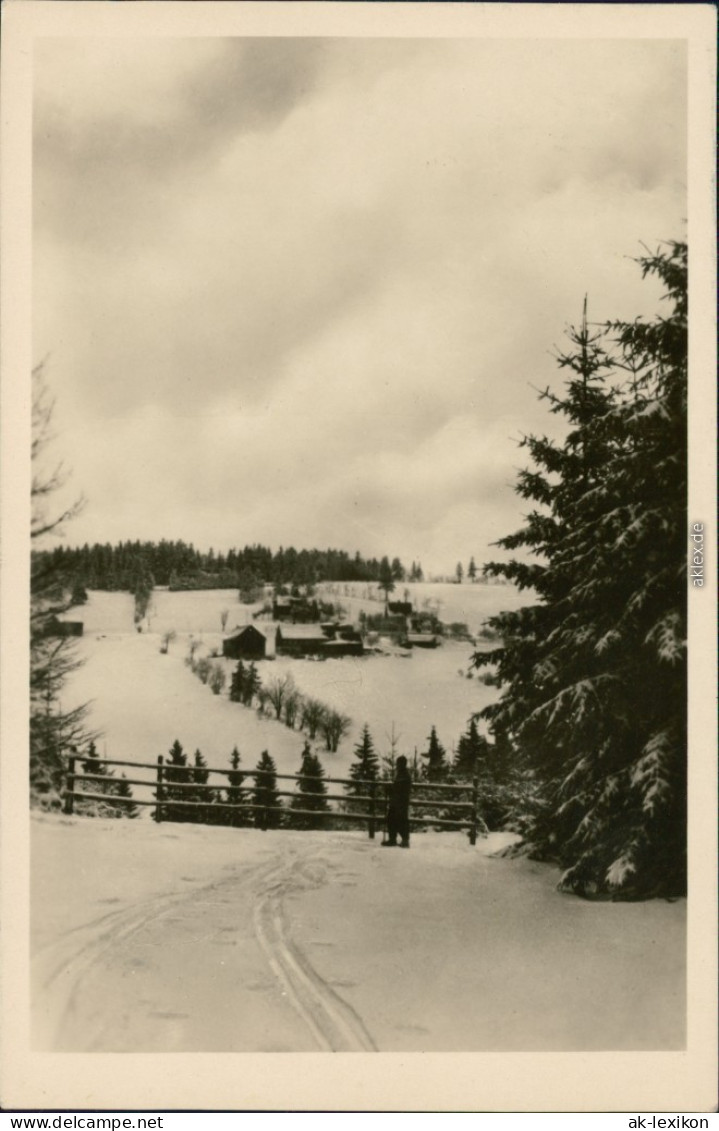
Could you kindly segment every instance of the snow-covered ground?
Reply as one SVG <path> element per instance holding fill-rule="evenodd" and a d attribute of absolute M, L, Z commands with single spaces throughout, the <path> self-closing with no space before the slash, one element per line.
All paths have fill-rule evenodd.
<path fill-rule="evenodd" d="M 415 834 L 410 852 L 386 850 L 360 832 L 272 832 L 36 815 L 32 822 L 32 952 L 35 1047 L 60 1051 L 403 1051 L 664 1050 L 684 1047 L 684 903 L 592 904 L 556 893 L 557 870 L 528 860 L 492 856 L 507 838 L 495 833 L 472 849 L 463 834 Z M 90 723 L 104 733 L 97 746 L 106 757 L 153 762 L 178 737 L 190 754 L 199 747 L 210 764 L 224 766 L 235 743 L 248 770 L 268 748 L 281 772 L 296 773 L 304 736 L 210 692 L 184 664 L 189 634 L 202 637 L 205 650 L 220 646 L 222 609 L 229 609 L 228 628 L 249 618 L 233 590 L 183 594 L 154 593 L 149 632 L 135 632 L 129 595 L 92 593 L 82 613 L 86 631 L 77 648 L 86 661 L 64 687 L 63 707 L 90 700 Z M 423 750 L 432 723 L 448 749 L 496 691 L 465 675 L 472 645 L 447 642 L 434 652 L 314 662 L 280 659 L 260 665 L 263 681 L 291 671 L 300 689 L 351 715 L 354 728 L 335 755 L 321 754 L 328 773 L 345 777 L 360 728 L 368 721 L 380 753 L 387 752 L 393 723 L 399 751 Z M 490 613 L 520 604 L 520 595 L 501 587 L 426 586 L 443 601 L 439 616 L 477 626 Z M 173 628 L 178 634 L 167 655 L 160 655 L 160 635 Z M 362 604 L 380 607 L 360 592 L 350 598 L 354 617 Z"/>
<path fill-rule="evenodd" d="M 228 610 L 228 629 L 251 618 L 251 610 L 239 603 L 235 591 L 211 590 L 185 593 L 154 592 L 149 632 L 135 632 L 129 594 L 92 592 L 88 604 L 76 613 L 85 621 L 85 635 L 77 641 L 78 655 L 84 662 L 63 689 L 63 707 L 90 702 L 89 725 L 101 733 L 98 749 L 108 758 L 149 761 L 166 752 L 176 737 L 191 754 L 198 747 L 210 765 L 225 766 L 235 744 L 241 751 L 243 768 L 251 769 L 266 748 L 282 773 L 296 773 L 305 736 L 228 700 L 227 688 L 217 697 L 185 665 L 190 634 L 201 640 L 204 651 L 221 650 L 221 612 Z M 498 692 L 467 676 L 473 645 L 447 640 L 436 650 L 414 649 L 409 660 L 396 654 L 331 660 L 320 663 L 284 658 L 260 664 L 260 676 L 266 683 L 290 671 L 300 690 L 349 715 L 353 726 L 335 755 L 316 746 L 326 770 L 332 776 L 345 776 L 363 725 L 368 724 L 379 754 L 389 753 L 392 732 L 398 739 L 397 751 L 411 756 L 425 750 L 432 724 L 450 755 L 472 714 L 493 700 Z M 489 594 L 494 599 L 494 611 L 518 595 L 508 587 L 425 586 L 425 590 L 470 590 L 478 610 Z M 161 635 L 173 629 L 177 634 L 166 655 L 160 654 Z M 228 682 L 235 663 L 224 661 Z"/>
<path fill-rule="evenodd" d="M 491 856 L 507 839 L 495 833 L 472 849 L 461 834 L 415 835 L 410 852 L 385 849 L 359 832 L 274 832 L 40 816 L 32 820 L 32 954 L 35 1048 L 58 1051 L 139 1052 L 413 1051 L 680 1050 L 684 1041 L 684 903 L 592 904 L 556 893 L 557 870 L 526 860 Z"/>

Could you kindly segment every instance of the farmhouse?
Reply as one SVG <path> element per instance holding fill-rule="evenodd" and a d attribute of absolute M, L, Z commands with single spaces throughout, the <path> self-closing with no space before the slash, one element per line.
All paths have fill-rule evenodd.
<path fill-rule="evenodd" d="M 273 603 L 272 615 L 275 620 L 282 622 L 301 623 L 313 623 L 319 621 L 319 607 L 316 601 L 308 601 L 306 597 L 276 597 Z"/>
<path fill-rule="evenodd" d="M 319 625 L 301 624 L 280 624 L 277 633 L 277 653 L 284 655 L 298 655 L 321 654 L 327 641 L 327 637 Z"/>
<path fill-rule="evenodd" d="M 274 629 L 262 631 L 251 624 L 236 629 L 223 640 L 223 656 L 233 659 L 240 659 L 255 660 L 267 658 L 274 655 Z"/>
<path fill-rule="evenodd" d="M 314 655 L 329 657 L 355 656 L 364 654 L 361 636 L 353 626 L 328 624 L 318 625 L 296 624 L 281 624 L 277 631 L 277 654 L 300 656 Z"/>

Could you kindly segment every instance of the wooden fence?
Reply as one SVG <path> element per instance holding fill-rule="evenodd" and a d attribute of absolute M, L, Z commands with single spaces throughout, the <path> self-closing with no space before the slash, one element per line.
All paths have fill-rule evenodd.
<path fill-rule="evenodd" d="M 254 779 L 256 789 L 266 787 L 266 780 L 274 776 L 276 782 L 321 781 L 325 784 L 360 787 L 365 791 L 361 795 L 344 793 L 305 794 L 306 798 L 315 797 L 330 801 L 340 801 L 353 806 L 353 811 L 303 809 L 278 805 L 260 805 L 250 802 L 234 803 L 218 801 L 213 796 L 218 787 L 214 784 L 174 780 L 168 775 L 185 774 L 190 778 L 196 767 L 169 764 L 159 755 L 156 764 L 116 759 L 97 759 L 102 766 L 120 766 L 154 771 L 154 779 L 122 778 L 126 784 L 155 790 L 154 798 L 146 799 L 78 790 L 77 783 L 90 782 L 110 783 L 107 774 L 78 771 L 77 763 L 88 764 L 88 759 L 78 755 L 69 755 L 64 796 L 64 813 L 73 815 L 75 799 L 119 805 L 152 806 L 156 822 L 166 819 L 169 809 L 232 811 L 244 814 L 259 814 L 258 826 L 263 830 L 270 826 L 270 812 L 284 815 L 366 823 L 369 837 L 374 839 L 377 826 L 383 824 L 391 782 L 328 777 L 319 778 L 295 774 L 269 774 L 265 771 L 224 769 L 202 766 L 201 774 L 225 776 L 240 773 L 243 780 Z M 413 782 L 410 803 L 410 828 L 427 827 L 468 831 L 470 844 L 475 845 L 480 821 L 478 814 L 478 785 L 476 777 L 472 782 L 445 785 L 428 782 Z M 176 791 L 192 790 L 195 795 L 207 792 L 208 802 L 177 800 Z M 275 789 L 276 796 L 296 799 L 303 795 L 294 790 Z M 427 816 L 427 810 L 440 810 L 441 816 Z M 448 811 L 457 817 L 446 817 Z"/>

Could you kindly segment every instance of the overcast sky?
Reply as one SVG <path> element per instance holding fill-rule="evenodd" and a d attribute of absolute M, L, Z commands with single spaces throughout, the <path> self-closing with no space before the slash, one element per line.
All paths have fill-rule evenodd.
<path fill-rule="evenodd" d="M 593 321 L 656 313 L 658 293 L 631 261 L 645 243 L 686 236 L 686 80 L 684 44 L 669 40 L 609 40 L 67 39 L 41 39 L 35 52 L 34 263 L 34 358 L 48 357 L 47 375 L 57 399 L 58 448 L 89 504 L 68 530 L 67 542 L 182 538 L 205 550 L 260 541 L 271 546 L 329 546 L 421 560 L 427 570 L 452 572 L 457 561 L 494 556 L 487 544 L 521 524 L 522 503 L 513 493 L 521 434 L 557 427 L 531 386 L 562 383 L 551 355 L 569 323 L 579 321 L 585 291 Z"/>

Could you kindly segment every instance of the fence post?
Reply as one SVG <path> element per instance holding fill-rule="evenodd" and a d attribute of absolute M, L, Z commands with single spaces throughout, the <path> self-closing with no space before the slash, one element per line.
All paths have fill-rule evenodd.
<path fill-rule="evenodd" d="M 163 775 L 164 757 L 160 754 L 157 759 L 157 780 L 156 795 L 157 803 L 155 813 L 155 819 L 157 823 L 161 823 L 162 817 L 163 784 Z"/>
<path fill-rule="evenodd" d="M 75 786 L 75 765 L 76 759 L 74 754 L 68 755 L 68 768 L 66 778 L 66 788 L 64 804 L 64 813 L 68 815 L 73 815 L 74 800 L 73 793 Z"/>
<path fill-rule="evenodd" d="M 266 775 L 262 772 L 256 776 L 255 781 L 258 789 L 262 789 L 263 801 L 263 806 L 261 812 L 260 825 L 261 831 L 266 831 L 268 828 L 268 810 L 267 791 L 263 785 Z"/>
<path fill-rule="evenodd" d="M 369 839 L 375 839 L 376 805 L 376 782 L 372 781 L 370 785 L 370 812 L 368 824 Z"/>
<path fill-rule="evenodd" d="M 472 846 L 476 845 L 477 836 L 478 814 L 478 774 L 475 772 L 472 785 L 472 813 L 469 839 Z"/>

